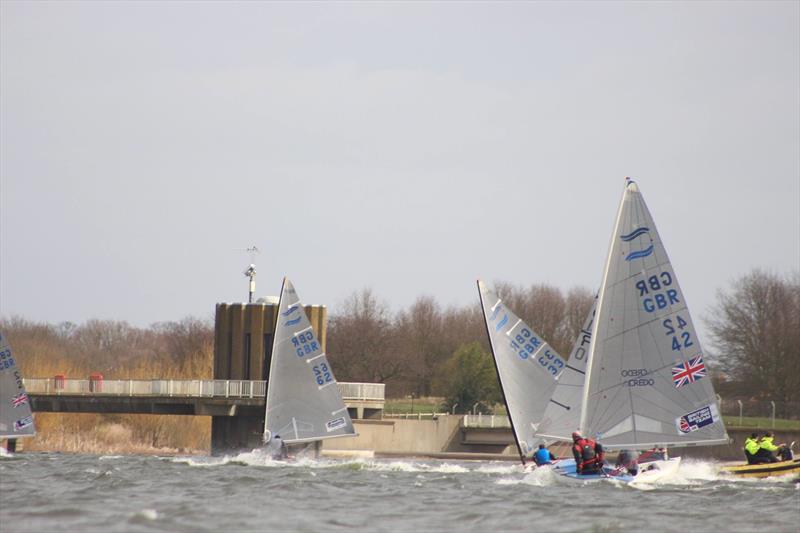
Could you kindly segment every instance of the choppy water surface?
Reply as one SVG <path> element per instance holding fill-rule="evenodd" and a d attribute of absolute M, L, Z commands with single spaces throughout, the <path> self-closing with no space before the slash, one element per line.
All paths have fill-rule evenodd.
<path fill-rule="evenodd" d="M 306 531 L 509 531 L 797 531 L 800 520 L 800 490 L 793 477 L 752 480 L 733 479 L 719 475 L 713 463 L 684 462 L 678 474 L 656 485 L 633 487 L 609 481 L 587 484 L 558 478 L 545 469 L 526 474 L 519 465 L 510 463 L 401 460 L 303 460 L 290 464 L 275 462 L 255 453 L 220 458 L 68 455 L 24 453 L 0 459 L 0 531 Z"/>

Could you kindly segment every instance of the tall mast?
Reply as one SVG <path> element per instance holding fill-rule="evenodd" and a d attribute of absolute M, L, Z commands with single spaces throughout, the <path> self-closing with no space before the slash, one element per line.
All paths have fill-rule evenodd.
<path fill-rule="evenodd" d="M 581 414 L 579 426 L 579 431 L 583 434 L 586 430 L 586 424 L 587 410 L 589 395 L 589 381 L 593 371 L 594 355 L 598 329 L 604 309 L 603 303 L 611 259 L 611 253 L 620 224 L 622 212 L 629 186 L 634 183 L 629 177 L 626 177 L 626 183 L 620 203 L 613 231 L 611 236 L 603 275 L 597 301 L 597 312 L 592 327 L 592 332 L 585 378 L 583 390 L 583 396 L 581 404 Z"/>

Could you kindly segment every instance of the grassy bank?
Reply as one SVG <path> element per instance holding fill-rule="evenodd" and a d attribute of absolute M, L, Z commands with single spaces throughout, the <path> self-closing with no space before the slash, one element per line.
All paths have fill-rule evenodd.
<path fill-rule="evenodd" d="M 771 429 L 780 430 L 800 430 L 800 420 L 775 419 L 773 428 L 773 420 L 768 417 L 742 417 L 741 422 L 739 416 L 722 416 L 727 427 L 744 428 L 748 429 L 761 430 Z"/>

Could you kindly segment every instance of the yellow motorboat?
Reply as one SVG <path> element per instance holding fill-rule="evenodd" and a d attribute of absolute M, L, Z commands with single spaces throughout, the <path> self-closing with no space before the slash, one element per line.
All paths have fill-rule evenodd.
<path fill-rule="evenodd" d="M 742 477 L 763 478 L 771 476 L 775 476 L 793 474 L 800 474 L 800 458 L 795 458 L 790 460 L 773 463 L 754 464 L 730 466 L 723 467 L 722 471 Z"/>

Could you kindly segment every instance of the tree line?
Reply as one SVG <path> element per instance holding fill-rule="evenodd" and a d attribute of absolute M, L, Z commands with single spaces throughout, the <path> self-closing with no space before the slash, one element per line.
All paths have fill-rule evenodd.
<path fill-rule="evenodd" d="M 469 410 L 478 402 L 486 408 L 501 399 L 483 318 L 476 291 L 475 303 L 467 306 L 442 308 L 432 296 L 421 296 L 407 309 L 392 314 L 387 303 L 379 299 L 370 288 L 352 294 L 329 320 L 327 339 L 327 350 L 338 379 L 345 381 L 381 382 L 387 384 L 387 396 L 394 397 L 412 395 L 417 397 L 438 396 L 446 398 L 443 409 Z M 566 357 L 593 301 L 593 295 L 588 289 L 577 287 L 566 292 L 549 285 L 539 284 L 526 287 L 500 282 L 493 286 L 500 298 L 558 351 Z"/>
<path fill-rule="evenodd" d="M 458 411 L 470 409 L 477 401 L 487 406 L 501 400 L 477 293 L 474 304 L 444 308 L 431 296 L 421 296 L 407 308 L 395 312 L 368 287 L 352 294 L 330 314 L 326 349 L 338 381 L 386 383 L 388 397 L 445 397 L 445 409 L 458 403 Z M 107 379 L 164 378 L 208 379 L 212 378 L 213 326 L 210 320 L 189 318 L 176 322 L 157 323 L 147 328 L 136 328 L 125 322 L 92 320 L 82 324 L 42 324 L 15 317 L 0 319 L 0 328 L 10 339 L 24 376 L 42 378 L 64 373 L 69 377 L 86 377 L 91 372 L 102 372 Z M 794 402 L 800 401 L 800 272 L 783 276 L 754 270 L 718 292 L 716 304 L 705 318 L 712 336 L 710 357 L 718 390 L 723 396 Z M 566 358 L 592 302 L 593 292 L 577 286 L 566 291 L 544 284 L 521 286 L 498 281 L 493 288 L 506 304 Z"/>

